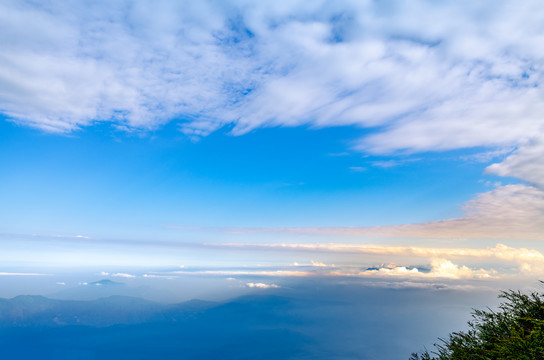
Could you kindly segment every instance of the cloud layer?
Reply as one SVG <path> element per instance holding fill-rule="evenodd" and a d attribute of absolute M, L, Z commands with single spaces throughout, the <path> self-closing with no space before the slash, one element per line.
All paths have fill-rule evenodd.
<path fill-rule="evenodd" d="M 372 244 L 312 243 L 270 243 L 268 244 L 222 244 L 218 246 L 242 249 L 279 250 L 287 252 L 318 252 L 324 254 L 336 254 L 336 258 L 341 261 L 343 256 L 347 254 L 357 254 L 363 256 L 364 261 L 368 261 L 369 256 L 384 256 L 390 259 L 400 259 L 405 262 L 423 261 L 430 263 L 431 269 L 430 275 L 423 273 L 424 276 L 449 277 L 445 274 L 453 274 L 457 276 L 472 276 L 490 274 L 490 272 L 475 272 L 464 266 L 458 266 L 452 263 L 450 259 L 460 260 L 465 262 L 490 263 L 500 264 L 510 268 L 514 265 L 519 273 L 544 275 L 544 255 L 539 251 L 532 249 L 511 247 L 499 243 L 495 247 L 481 248 L 458 248 L 382 245 Z M 306 276 L 312 274 L 317 270 L 321 271 L 328 269 L 337 275 L 345 273 L 341 265 L 328 265 L 319 262 L 311 261 L 312 272 L 308 272 L 308 266 L 299 270 L 261 270 L 248 272 L 239 270 L 236 275 L 259 274 L 265 276 Z M 391 265 L 369 270 L 367 274 L 390 275 L 418 275 L 422 274 L 416 267 L 408 270 L 408 265 L 403 266 Z M 221 275 L 223 271 L 213 271 L 209 274 Z M 354 267 L 362 266 L 362 263 L 349 265 Z M 301 265 L 298 262 L 294 266 L 300 269 Z"/>
<path fill-rule="evenodd" d="M 136 1 L 76 3 L 56 1 L 38 5 L 32 2 L 8 1 L 1 5 L 0 110 L 19 121 L 52 131 L 70 131 L 97 121 L 111 121 L 120 126 L 137 129 L 150 129 L 173 119 L 183 120 L 182 130 L 188 134 L 203 135 L 226 124 L 233 124 L 236 135 L 261 126 L 335 125 L 385 126 L 385 130 L 363 140 L 359 146 L 368 151 L 386 152 L 404 149 L 414 151 L 514 144 L 542 134 L 541 115 L 544 109 L 541 89 L 537 86 L 542 80 L 544 11 L 539 1 L 526 1 L 523 6 L 511 1 L 458 2 L 448 3 L 419 0 L 391 2 L 346 1 L 332 3 L 287 1 L 258 3 L 243 1 L 213 2 Z"/>

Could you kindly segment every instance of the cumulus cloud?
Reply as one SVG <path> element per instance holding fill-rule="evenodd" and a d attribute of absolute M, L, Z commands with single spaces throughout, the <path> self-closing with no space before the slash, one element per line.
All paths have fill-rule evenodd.
<path fill-rule="evenodd" d="M 492 269 L 488 270 L 482 268 L 478 269 L 473 269 L 463 265 L 458 265 L 447 259 L 443 258 L 432 258 L 430 264 L 430 270 L 426 271 L 414 266 L 383 266 L 375 268 L 370 268 L 364 271 L 333 271 L 330 275 L 341 276 L 381 277 L 398 277 L 407 278 L 430 279 L 436 278 L 449 279 L 486 279 L 498 276 L 498 272 Z"/>
<path fill-rule="evenodd" d="M 246 287 L 252 288 L 265 289 L 278 288 L 281 287 L 275 284 L 256 283 L 255 283 L 246 283 Z"/>
<path fill-rule="evenodd" d="M 488 278 L 497 272 L 495 271 L 489 271 L 482 269 L 477 270 L 473 270 L 465 266 L 461 266 L 457 265 L 450 261 L 446 259 L 434 259 L 431 263 L 431 271 L 429 272 L 430 276 L 436 277 L 457 278 Z"/>
<path fill-rule="evenodd" d="M 438 278 L 459 279 L 490 278 L 497 272 L 493 270 L 486 270 L 482 269 L 476 270 L 471 269 L 466 266 L 460 266 L 455 264 L 449 260 L 436 258 L 431 261 L 431 270 L 428 272 L 422 272 L 416 267 L 409 268 L 404 266 L 384 267 L 374 268 L 352 274 L 346 273 L 346 275 L 359 276 L 390 276 L 424 278 Z M 341 275 L 343 273 L 337 273 L 337 275 Z"/>

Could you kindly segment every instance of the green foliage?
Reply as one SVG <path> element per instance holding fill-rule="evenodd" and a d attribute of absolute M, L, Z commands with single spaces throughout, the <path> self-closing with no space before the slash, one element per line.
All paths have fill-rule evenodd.
<path fill-rule="evenodd" d="M 498 311 L 486 310 L 474 310 L 472 314 L 473 320 L 468 323 L 469 328 L 468 332 L 454 332 L 446 339 L 439 339 L 441 343 L 435 344 L 436 350 L 431 352 L 427 350 L 420 354 L 413 353 L 409 360 L 493 360 L 497 359 L 512 360 L 544 360 L 544 295 L 536 292 L 525 294 L 511 290 L 506 292 L 502 292 L 498 297 L 505 299 L 499 306 Z"/>

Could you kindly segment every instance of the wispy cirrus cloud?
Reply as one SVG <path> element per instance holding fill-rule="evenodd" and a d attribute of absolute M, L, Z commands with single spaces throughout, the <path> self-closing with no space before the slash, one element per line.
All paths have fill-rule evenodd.
<path fill-rule="evenodd" d="M 361 140 L 360 149 L 381 153 L 399 150 L 417 151 L 514 144 L 533 136 L 543 136 L 538 120 L 543 112 L 542 90 L 537 85 L 541 79 L 544 54 L 541 50 L 543 10 L 538 1 L 529 1 L 519 7 L 515 2 L 449 3 L 415 1 L 390 3 L 341 1 L 333 3 L 269 2 L 201 2 L 145 1 L 99 2 L 77 4 L 56 1 L 38 6 L 31 2 L 9 1 L 2 3 L 2 41 L 0 110 L 16 120 L 51 131 L 69 131 L 100 121 L 108 121 L 129 129 L 149 129 L 176 118 L 183 118 L 182 130 L 189 135 L 202 136 L 226 124 L 234 124 L 233 134 L 241 134 L 261 126 L 293 126 L 308 124 L 320 127 L 352 124 L 360 126 L 385 126 L 383 131 Z"/>
<path fill-rule="evenodd" d="M 544 138 L 538 138 L 522 146 L 516 151 L 507 157 L 504 161 L 490 165 L 485 169 L 488 173 L 497 175 L 514 177 L 522 179 L 541 189 L 544 189 L 544 163 L 543 159 L 544 149 Z"/>
<path fill-rule="evenodd" d="M 400 237 L 454 239 L 513 239 L 544 240 L 544 191 L 536 187 L 517 184 L 500 186 L 491 191 L 479 194 L 473 199 L 465 203 L 462 208 L 465 212 L 461 217 L 421 223 L 386 226 L 356 227 L 293 227 L 259 228 L 228 227 L 212 229 L 237 234 L 265 233 L 270 232 L 332 236 L 365 237 L 385 236 Z M 192 228 L 196 230 L 203 230 L 207 228 Z"/>

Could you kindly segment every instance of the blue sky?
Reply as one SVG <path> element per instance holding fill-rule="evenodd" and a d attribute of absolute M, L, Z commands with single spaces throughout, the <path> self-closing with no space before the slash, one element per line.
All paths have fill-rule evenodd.
<path fill-rule="evenodd" d="M 440 2 L 415 0 L 383 2 L 213 2 L 128 1 L 83 3 L 7 1 L 0 5 L 0 216 L 2 260 L 10 268 L 2 273 L 9 277 L 25 268 L 56 265 L 168 268 L 166 276 L 265 276 L 270 284 L 280 283 L 282 278 L 316 276 L 392 279 L 411 283 L 496 281 L 498 285 L 516 279 L 533 279 L 544 272 L 544 181 L 544 114 L 542 28 L 544 15 L 540 2 Z M 253 268 L 266 263 L 267 270 Z"/>
<path fill-rule="evenodd" d="M 13 154 L 5 157 L 4 198 L 12 200 L 2 216 L 13 218 L 12 225 L 34 212 L 33 233 L 45 228 L 59 227 L 73 232 L 92 231 L 86 223 L 94 221 L 107 224 L 125 224 L 127 236 L 133 236 L 141 220 L 158 227 L 167 225 L 264 227 L 293 226 L 368 226 L 430 221 L 460 214 L 459 202 L 486 188 L 479 180 L 494 180 L 493 176 L 484 176 L 482 163 L 464 163 L 459 153 L 430 154 L 424 157 L 408 156 L 397 157 L 367 156 L 349 150 L 350 143 L 362 131 L 352 128 L 319 129 L 291 128 L 264 129 L 242 136 L 232 136 L 220 131 L 195 142 L 186 138 L 175 129 L 168 128 L 146 136 L 127 135 L 104 126 L 69 135 L 47 134 L 3 122 L 3 154 Z M 27 219 L 20 227 L 28 229 L 30 225 Z M 45 203 L 49 210 L 43 214 Z"/>

